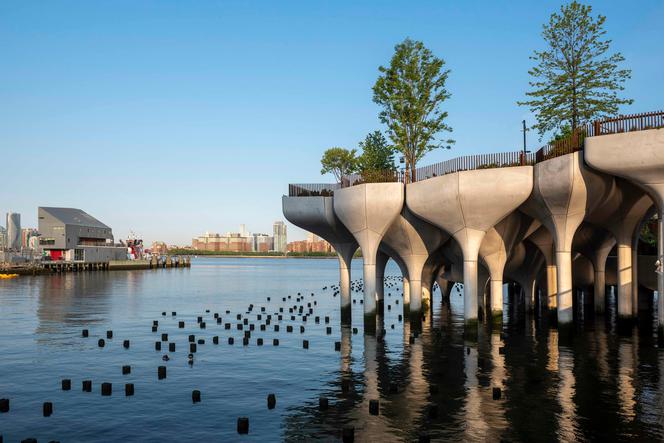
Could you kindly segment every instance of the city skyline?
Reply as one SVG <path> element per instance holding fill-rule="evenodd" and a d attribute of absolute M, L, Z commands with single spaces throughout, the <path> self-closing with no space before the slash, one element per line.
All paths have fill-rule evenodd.
<path fill-rule="evenodd" d="M 406 37 L 421 40 L 450 67 L 449 88 L 452 96 L 445 106 L 456 143 L 451 151 L 441 150 L 425 156 L 422 165 L 463 155 L 521 149 L 521 120 L 533 123 L 532 114 L 516 105 L 528 88 L 529 55 L 541 46 L 541 26 L 561 3 L 547 2 L 516 2 L 506 5 L 487 2 L 470 6 L 432 3 L 336 3 L 332 5 L 297 2 L 276 6 L 270 3 L 236 4 L 204 3 L 159 5 L 129 2 L 106 4 L 78 2 L 4 5 L 0 17 L 0 38 L 4 43 L 0 69 L 0 152 L 6 164 L 0 195 L 0 211 L 22 213 L 22 225 L 35 228 L 37 206 L 81 207 L 113 225 L 119 239 L 133 231 L 148 243 L 157 240 L 184 245 L 197 233 L 212 229 L 224 231 L 245 221 L 253 231 L 269 233 L 272 222 L 281 218 L 281 198 L 290 182 L 332 182 L 332 177 L 319 175 L 322 151 L 335 145 L 354 149 L 367 133 L 382 127 L 371 91 L 380 66 L 387 63 L 395 45 Z M 607 15 L 606 27 L 615 50 L 622 52 L 633 73 L 624 92 L 635 104 L 621 108 L 623 114 L 658 108 L 663 99 L 664 63 L 659 54 L 664 4 L 649 0 L 632 9 L 619 2 L 593 2 L 594 14 Z M 307 234 L 288 223 L 290 239 L 304 239 Z M 530 132 L 527 145 L 532 151 L 543 144 Z"/>

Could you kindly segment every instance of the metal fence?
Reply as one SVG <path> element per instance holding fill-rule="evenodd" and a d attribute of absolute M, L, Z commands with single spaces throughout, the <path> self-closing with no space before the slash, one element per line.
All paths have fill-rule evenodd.
<path fill-rule="evenodd" d="M 415 169 L 415 177 L 412 177 L 412 181 L 419 181 L 456 172 L 470 170 L 499 168 L 515 166 L 530 165 L 534 164 L 534 156 L 531 154 L 526 154 L 522 151 L 509 152 L 490 154 L 482 154 L 460 157 Z"/>
<path fill-rule="evenodd" d="M 627 115 L 595 121 L 587 124 L 579 128 L 568 137 L 552 142 L 541 148 L 536 153 L 536 162 L 538 163 L 549 159 L 579 151 L 583 149 L 585 137 L 590 137 L 660 128 L 664 128 L 664 111 L 652 112 Z"/>
<path fill-rule="evenodd" d="M 341 187 L 339 184 L 324 184 L 317 183 L 313 184 L 289 184 L 289 197 L 296 197 L 319 196 L 333 196 L 335 190 Z"/>
<path fill-rule="evenodd" d="M 580 127 L 567 137 L 552 141 L 534 153 L 526 153 L 522 151 L 464 156 L 415 169 L 414 177 L 410 177 L 410 181 L 414 182 L 461 171 L 497 168 L 526 165 L 532 165 L 553 158 L 582 150 L 585 138 L 589 137 L 651 129 L 664 128 L 664 111 L 628 115 L 596 121 Z M 406 173 L 399 171 L 369 171 L 362 174 L 354 174 L 342 178 L 342 184 L 289 184 L 289 196 L 332 196 L 336 189 L 367 183 L 374 183 L 397 182 L 405 183 Z"/>
<path fill-rule="evenodd" d="M 664 111 L 656 111 L 647 113 L 627 115 L 593 122 L 587 125 L 587 136 L 599 136 L 603 135 L 637 131 L 651 129 L 664 128 Z"/>

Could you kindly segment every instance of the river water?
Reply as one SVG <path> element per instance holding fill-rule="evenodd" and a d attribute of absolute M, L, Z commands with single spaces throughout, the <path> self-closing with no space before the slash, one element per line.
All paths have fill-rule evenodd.
<path fill-rule="evenodd" d="M 362 335 L 362 294 L 354 292 L 353 330 L 339 327 L 339 299 L 330 287 L 338 281 L 337 260 L 203 258 L 194 260 L 191 269 L 97 272 L 0 280 L 0 398 L 10 399 L 10 411 L 0 414 L 0 433 L 8 443 L 31 437 L 39 441 L 84 442 L 131 441 L 338 441 L 344 428 L 354 427 L 355 441 L 413 441 L 426 434 L 433 441 L 603 441 L 624 440 L 657 441 L 664 439 L 664 352 L 658 350 L 651 320 L 618 335 L 611 319 L 585 319 L 571 339 L 561 340 L 547 322 L 507 308 L 503 330 L 481 328 L 477 338 L 464 340 L 462 296 L 453 290 L 450 303 L 442 303 L 439 291 L 434 292 L 432 315 L 424 322 L 422 334 L 410 342 L 410 326 L 400 321 L 402 293 L 396 278 L 387 281 L 383 339 Z M 243 330 L 237 330 L 238 313 L 256 326 L 246 347 L 242 345 Z M 206 342 L 197 346 L 192 365 L 188 361 L 190 333 Z M 314 310 L 304 323 L 297 311 L 290 315 L 289 307 L 309 306 Z M 237 434 L 237 417 L 249 417 L 249 434 Z M 101 382 L 112 382 L 112 396 L 101 396 Z M 380 414 L 369 414 L 369 400 L 379 400 Z M 53 402 L 52 416 L 43 417 L 42 403 Z M 125 397 L 124 383 L 134 383 L 135 396 Z M 108 329 L 114 333 L 102 349 L 97 345 Z M 163 332 L 169 335 L 160 352 L 154 349 Z M 268 410 L 266 397 L 275 393 L 277 407 Z M 361 261 L 353 260 L 354 278 L 361 277 Z M 72 379 L 72 390 L 62 391 L 60 380 Z M 82 380 L 92 380 L 92 392 L 82 392 Z M 157 379 L 158 366 L 167 366 L 167 378 Z M 398 276 L 398 268 L 390 261 L 386 275 Z M 192 390 L 201 390 L 201 403 L 192 403 Z M 320 396 L 329 400 L 328 410 L 319 410 Z M 273 319 L 263 332 L 259 329 L 270 313 Z M 122 375 L 122 365 L 131 365 L 131 373 Z M 204 316 L 205 330 L 198 325 L 197 316 Z M 176 344 L 176 352 L 167 352 L 170 341 Z M 151 332 L 154 319 L 160 323 L 157 332 Z M 495 388 L 501 388 L 499 400 L 492 397 Z M 217 324 L 213 313 L 219 313 L 223 324 Z M 131 340 L 129 349 L 123 348 L 123 340 Z M 82 337 L 82 329 L 89 329 L 89 338 Z M 278 321 L 279 308 L 284 308 L 283 319 Z"/>

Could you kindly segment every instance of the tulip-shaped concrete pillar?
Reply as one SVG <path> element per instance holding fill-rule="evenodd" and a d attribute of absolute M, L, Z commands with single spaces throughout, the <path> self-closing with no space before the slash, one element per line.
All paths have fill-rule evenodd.
<path fill-rule="evenodd" d="M 383 243 L 396 253 L 407 267 L 409 280 L 410 300 L 410 312 L 411 320 L 417 320 L 421 317 L 423 288 L 422 284 L 423 270 L 429 256 L 445 242 L 449 239 L 449 235 L 443 232 L 438 228 L 413 215 L 408 209 L 404 208 L 391 225 L 383 237 Z"/>
<path fill-rule="evenodd" d="M 537 164 L 534 169 L 534 179 L 533 194 L 524 208 L 528 214 L 538 219 L 546 226 L 553 237 L 555 246 L 555 261 L 557 269 L 557 316 L 559 325 L 571 324 L 573 317 L 572 244 L 576 231 L 586 215 L 605 199 L 611 188 L 612 178 L 590 171 L 584 164 L 579 152 L 550 159 Z"/>
<path fill-rule="evenodd" d="M 502 321 L 503 309 L 503 276 L 505 265 L 515 245 L 519 243 L 529 232 L 537 228 L 540 224 L 519 211 L 515 211 L 487 231 L 479 251 L 479 255 L 489 272 L 490 278 L 490 301 L 488 310 L 494 322 Z"/>
<path fill-rule="evenodd" d="M 364 294 L 364 320 L 365 332 L 372 334 L 376 331 L 376 263 L 378 248 L 384 234 L 403 208 L 404 196 L 404 189 L 402 183 L 369 183 L 336 190 L 334 196 L 334 212 L 355 239 L 360 246 L 363 258 Z"/>
<path fill-rule="evenodd" d="M 384 280 L 385 270 L 390 257 L 385 252 L 378 251 L 377 255 L 376 264 L 376 288 L 377 310 L 378 313 L 384 313 Z"/>
<path fill-rule="evenodd" d="M 629 132 L 585 138 L 585 158 L 588 164 L 594 168 L 624 178 L 641 186 L 648 192 L 658 207 L 660 224 L 664 213 L 664 129 L 651 129 L 634 132 Z M 660 333 L 664 333 L 664 295 L 664 274 L 658 273 L 658 291 L 659 297 L 658 318 Z M 664 248 L 664 239 L 660 228 L 658 239 L 658 254 L 661 259 Z"/>
<path fill-rule="evenodd" d="M 334 248 L 338 255 L 340 275 L 340 297 L 341 323 L 349 325 L 351 322 L 351 300 L 350 291 L 351 269 L 351 260 L 358 246 L 354 238 L 335 215 L 333 207 L 333 198 L 316 196 L 310 197 L 291 197 L 283 196 L 282 201 L 282 207 L 284 215 L 288 221 L 299 227 L 315 234 L 329 242 Z"/>
<path fill-rule="evenodd" d="M 573 250 L 581 253 L 591 261 L 594 271 L 593 288 L 593 299 L 594 311 L 599 314 L 603 313 L 605 309 L 606 266 L 607 257 L 615 246 L 615 238 L 611 233 L 599 227 L 583 223 L 578 230 L 573 242 Z"/>
<path fill-rule="evenodd" d="M 599 206 L 587 217 L 587 221 L 604 228 L 611 232 L 616 241 L 617 257 L 617 263 L 618 315 L 620 319 L 631 319 L 637 314 L 637 294 L 635 278 L 636 274 L 634 267 L 635 257 L 633 245 L 637 242 L 639 234 L 638 229 L 643 218 L 653 204 L 652 200 L 642 189 L 622 178 L 616 178 L 614 187 L 605 202 Z M 592 256 L 585 254 L 587 256 L 592 260 Z"/>
<path fill-rule="evenodd" d="M 478 312 L 478 255 L 481 243 L 487 231 L 523 203 L 531 193 L 533 176 L 531 166 L 522 166 L 458 172 L 417 182 L 409 185 L 407 195 L 407 206 L 416 215 L 451 234 L 459 244 L 463 253 L 464 299 L 464 317 L 467 324 L 476 324 Z"/>

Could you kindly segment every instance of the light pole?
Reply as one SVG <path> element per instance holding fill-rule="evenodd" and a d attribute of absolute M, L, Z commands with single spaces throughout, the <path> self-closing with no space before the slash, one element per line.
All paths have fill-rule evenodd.
<path fill-rule="evenodd" d="M 528 130 L 525 119 L 522 121 L 523 143 L 523 148 L 521 156 L 521 166 L 526 165 L 526 161 L 527 155 L 530 151 L 527 150 L 527 146 L 526 133 Z"/>

